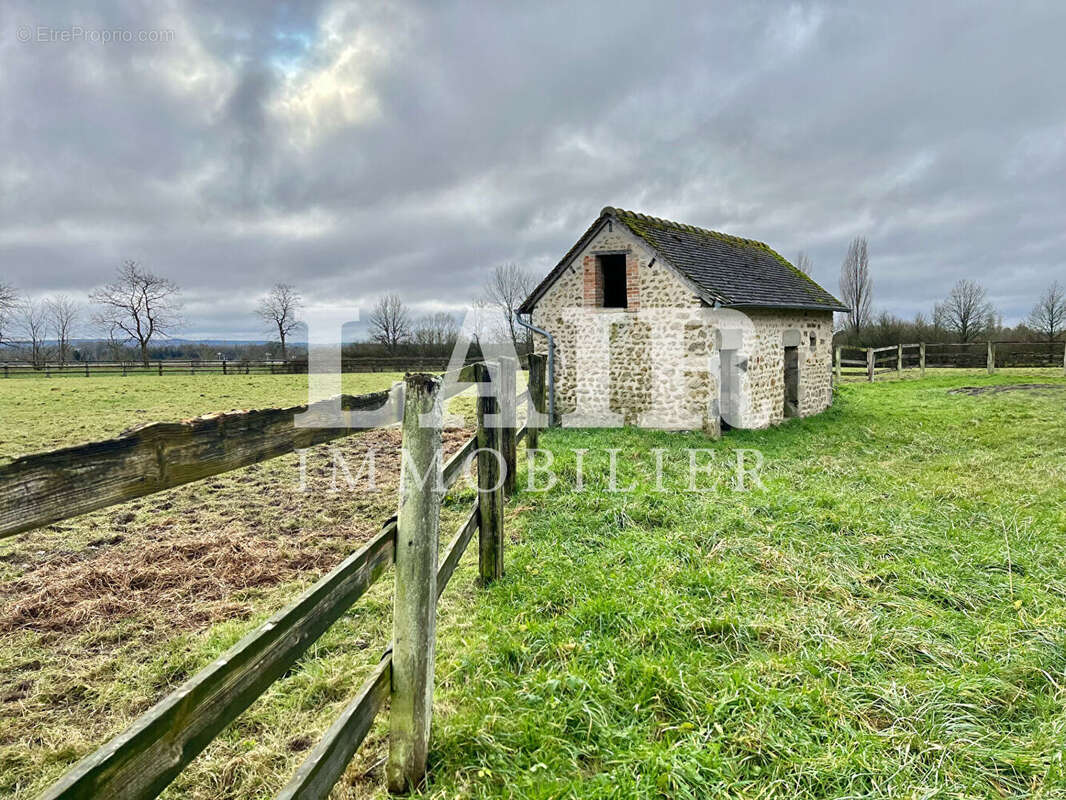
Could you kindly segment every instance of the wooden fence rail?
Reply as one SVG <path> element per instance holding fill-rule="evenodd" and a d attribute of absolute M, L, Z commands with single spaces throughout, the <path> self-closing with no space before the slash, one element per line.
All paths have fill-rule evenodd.
<path fill-rule="evenodd" d="M 277 800 L 320 798 L 327 797 L 368 732 L 391 687 L 392 644 L 386 650 L 379 664 L 364 683 L 354 699 L 345 709 L 304 761 L 288 784 L 277 796 Z M 441 596 L 477 528 L 478 510 L 476 505 L 449 546 L 437 572 L 437 598 Z"/>
<path fill-rule="evenodd" d="M 414 788 L 424 776 L 432 707 L 436 605 L 476 531 L 479 537 L 479 573 L 485 582 L 503 575 L 503 507 L 508 475 L 516 469 L 515 443 L 525 438 L 535 443 L 540 431 L 532 423 L 518 430 L 514 415 L 516 361 L 504 359 L 497 363 L 468 365 L 451 377 L 465 381 L 490 382 L 501 398 L 485 393 L 478 400 L 478 431 L 441 465 L 442 380 L 424 375 L 409 375 L 404 383 L 403 413 L 399 415 L 396 391 L 342 399 L 343 410 L 384 409 L 402 419 L 404 453 L 398 516 L 386 523 L 380 533 L 286 607 L 166 697 L 103 747 L 81 760 L 43 794 L 44 798 L 118 798 L 132 800 L 154 797 L 228 725 L 288 669 L 394 563 L 394 641 L 361 688 L 278 796 L 282 798 L 326 798 L 366 734 L 386 697 L 391 694 L 389 785 L 395 791 Z M 110 440 L 21 458 L 0 469 L 0 535 L 9 535 L 354 433 L 363 427 L 297 428 L 294 415 L 309 409 L 302 407 L 215 415 L 183 423 L 145 426 Z M 438 563 L 437 540 L 441 497 L 458 480 L 476 453 L 478 466 L 478 498 Z M 545 408 L 543 359 L 533 359 L 529 408 Z M 431 481 L 416 483 L 408 471 L 408 455 L 415 474 Z M 439 484 L 431 475 L 439 465 Z"/>
<path fill-rule="evenodd" d="M 177 423 L 149 423 L 114 438 L 21 457 L 0 468 L 0 538 L 225 472 L 362 431 L 365 427 L 326 428 L 297 426 L 296 417 L 300 413 L 327 414 L 335 407 L 330 400 L 310 406 L 215 414 Z M 394 392 L 341 397 L 342 411 L 385 411 L 390 417 L 396 417 Z"/>
<path fill-rule="evenodd" d="M 390 523 L 378 536 L 309 589 L 295 603 L 273 617 L 160 702 L 109 743 L 79 763 L 45 793 L 42 798 L 154 798 L 230 722 L 240 714 L 298 659 L 381 575 L 394 559 L 396 523 Z"/>
<path fill-rule="evenodd" d="M 276 375 L 307 374 L 309 362 L 305 359 L 271 360 L 223 359 L 219 360 L 183 359 L 152 359 L 147 365 L 139 361 L 81 361 L 62 364 L 51 362 L 36 364 L 24 361 L 11 361 L 0 363 L 0 378 L 123 376 L 150 375 L 258 375 L 269 374 Z M 411 355 L 391 357 L 353 357 L 341 359 L 341 371 L 347 373 L 445 371 L 449 364 L 449 357 Z"/>
<path fill-rule="evenodd" d="M 840 382 L 845 375 L 864 374 L 867 381 L 874 381 L 877 375 L 893 372 L 900 376 L 907 369 L 918 369 L 924 378 L 927 368 L 984 368 L 991 376 L 999 367 L 1028 367 L 1041 368 L 1061 366 L 1066 377 L 1066 345 L 1061 343 L 1005 342 L 990 341 L 964 344 L 927 343 L 903 344 L 874 348 L 843 345 L 835 348 L 833 369 L 836 381 Z M 863 358 L 847 357 L 855 353 L 861 353 Z"/>

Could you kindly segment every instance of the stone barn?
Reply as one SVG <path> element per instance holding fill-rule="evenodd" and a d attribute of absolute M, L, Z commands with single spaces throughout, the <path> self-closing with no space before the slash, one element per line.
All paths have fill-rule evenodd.
<path fill-rule="evenodd" d="M 518 309 L 553 340 L 555 412 L 564 425 L 597 427 L 623 424 L 670 429 L 700 429 L 715 435 L 724 427 L 758 428 L 821 412 L 831 404 L 833 312 L 847 310 L 844 305 L 767 245 L 755 241 L 608 206 Z M 548 336 L 536 335 L 536 352 L 547 353 Z"/>

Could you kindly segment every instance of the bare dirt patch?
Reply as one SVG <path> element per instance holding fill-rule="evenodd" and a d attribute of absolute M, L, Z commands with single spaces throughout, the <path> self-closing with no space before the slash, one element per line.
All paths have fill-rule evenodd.
<path fill-rule="evenodd" d="M 108 533 L 91 537 L 86 548 L 57 550 L 54 531 L 48 536 L 53 546 L 41 541 L 4 555 L 21 575 L 0 585 L 0 634 L 20 630 L 63 634 L 103 629 L 121 620 L 145 633 L 166 633 L 197 629 L 227 619 L 248 617 L 255 609 L 255 591 L 309 575 L 320 576 L 374 535 L 394 510 L 400 467 L 400 430 L 385 428 L 312 449 L 306 456 L 306 491 L 301 491 L 292 469 L 283 474 L 260 464 L 210 480 L 198 488 L 186 487 L 97 515 Z M 341 456 L 353 474 L 373 449 L 377 492 L 349 491 L 342 471 L 334 471 L 335 453 Z M 471 433 L 467 430 L 444 431 L 446 453 L 454 452 Z"/>
<path fill-rule="evenodd" d="M 953 395 L 962 394 L 970 396 L 976 396 L 988 394 L 998 394 L 1007 392 L 1026 391 L 1065 390 L 1066 385 L 1058 384 L 1015 384 L 1013 385 L 1003 385 L 976 387 L 970 386 L 953 389 L 947 392 Z"/>
<path fill-rule="evenodd" d="M 187 629 L 229 618 L 247 616 L 251 611 L 250 604 L 228 600 L 236 591 L 268 586 L 292 579 L 307 570 L 327 568 L 333 558 L 309 541 L 312 537 L 299 537 L 283 548 L 272 538 L 222 531 L 212 534 L 179 534 L 165 541 L 144 541 L 137 546 L 111 550 L 83 560 L 76 555 L 51 561 L 4 587 L 5 594 L 16 599 L 0 613 L 0 633 L 22 628 L 40 631 L 72 632 L 103 626 L 154 608 L 153 621 L 170 629 Z"/>

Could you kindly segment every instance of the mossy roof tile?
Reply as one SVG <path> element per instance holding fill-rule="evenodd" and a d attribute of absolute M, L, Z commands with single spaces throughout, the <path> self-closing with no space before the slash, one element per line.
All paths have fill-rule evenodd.
<path fill-rule="evenodd" d="M 797 308 L 801 309 L 847 311 L 843 304 L 769 246 L 761 242 L 617 208 L 607 206 L 588 230 L 523 304 L 520 310 L 529 313 L 544 293 L 606 220 L 616 220 L 647 244 L 654 252 L 703 291 L 708 298 L 728 307 Z"/>

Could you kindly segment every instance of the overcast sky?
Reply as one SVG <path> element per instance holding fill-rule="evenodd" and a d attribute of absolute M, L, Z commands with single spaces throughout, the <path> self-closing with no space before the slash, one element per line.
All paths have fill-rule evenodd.
<path fill-rule="evenodd" d="M 275 281 L 293 282 L 312 303 L 368 307 L 381 292 L 397 291 L 417 310 L 454 309 L 469 302 L 493 265 L 513 261 L 543 276 L 607 204 L 766 241 L 791 260 L 803 248 L 814 261 L 814 277 L 834 293 L 845 246 L 855 234 L 869 237 L 876 306 L 907 316 L 929 309 L 960 277 L 978 278 L 1009 323 L 1025 317 L 1043 287 L 1066 272 L 1066 2 L 675 3 L 492 3 L 474 4 L 195 2 L 5 2 L 0 8 L 0 278 L 31 294 L 63 291 L 80 296 L 107 279 L 123 258 L 134 258 L 181 283 L 186 297 L 187 336 L 257 337 L 263 333 L 251 313 L 254 297 Z"/>

